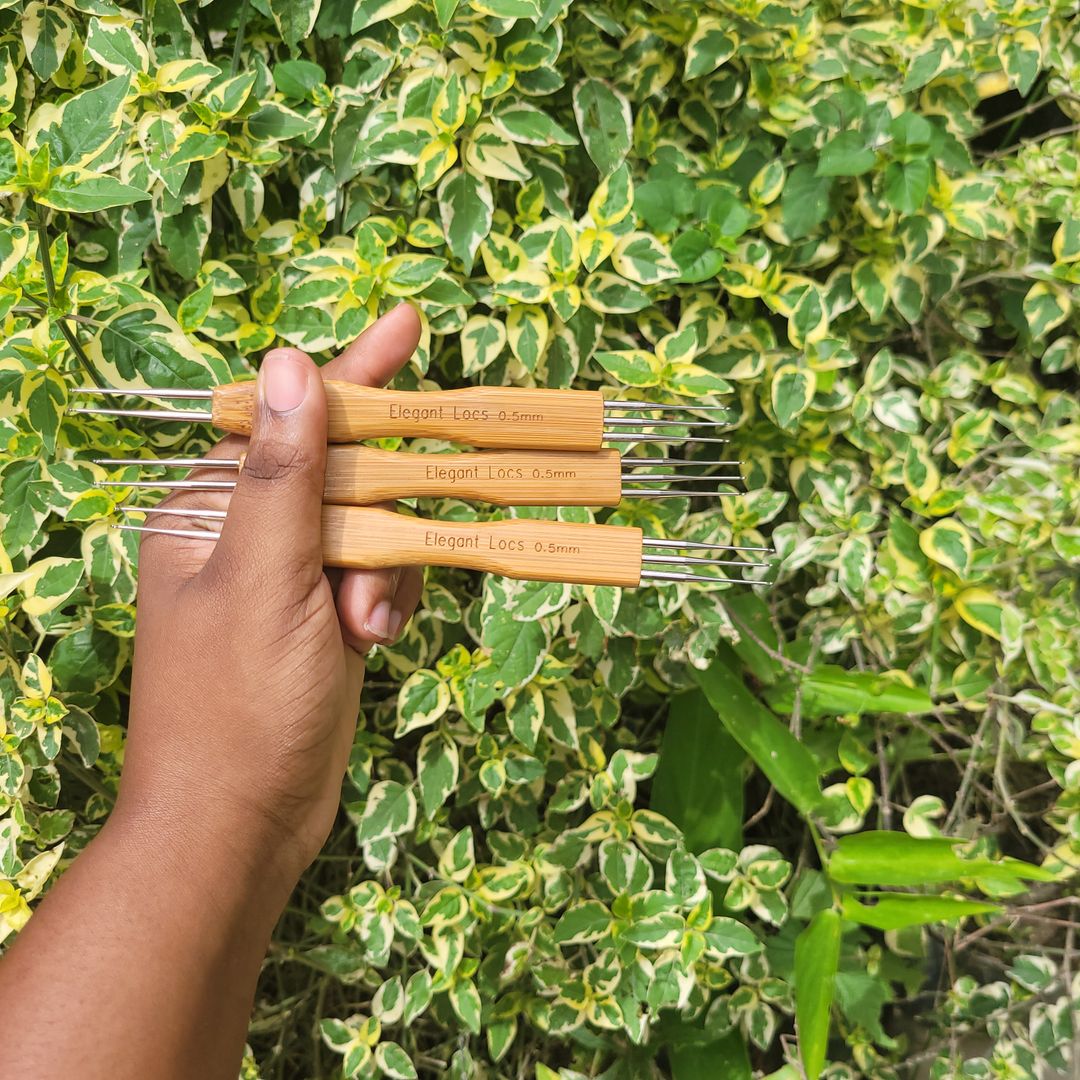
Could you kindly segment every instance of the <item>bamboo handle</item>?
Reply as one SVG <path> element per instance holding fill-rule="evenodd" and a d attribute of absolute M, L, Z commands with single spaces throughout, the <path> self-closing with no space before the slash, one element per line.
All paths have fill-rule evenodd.
<path fill-rule="evenodd" d="M 322 521 L 324 561 L 327 566 L 373 569 L 409 565 L 438 565 L 487 571 L 514 578 L 584 584 L 634 587 L 640 583 L 642 559 L 642 532 L 638 528 L 520 519 L 491 522 L 455 522 L 418 519 L 375 508 L 324 506 Z"/>
<path fill-rule="evenodd" d="M 363 446 L 331 446 L 328 451 L 324 498 L 327 503 L 359 506 L 418 496 L 451 497 L 503 506 L 520 505 L 616 506 L 622 498 L 621 456 L 611 449 L 591 453 L 577 452 L 505 450 L 458 454 L 423 454 L 385 451 Z"/>
<path fill-rule="evenodd" d="M 603 400 L 600 392 L 480 386 L 446 391 L 414 392 L 379 389 L 328 380 L 325 384 L 328 400 L 328 440 L 335 443 L 396 436 L 445 439 L 479 447 L 594 451 L 600 449 L 603 436 Z M 218 429 L 242 435 L 250 435 L 255 386 L 251 381 L 215 387 L 212 401 L 212 421 Z"/>

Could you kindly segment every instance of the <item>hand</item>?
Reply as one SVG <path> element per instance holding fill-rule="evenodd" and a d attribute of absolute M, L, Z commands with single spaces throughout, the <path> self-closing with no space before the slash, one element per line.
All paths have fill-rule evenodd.
<path fill-rule="evenodd" d="M 229 437 L 216 447 L 212 456 L 233 457 L 248 452 L 233 493 L 185 492 L 162 504 L 229 509 L 227 520 L 204 522 L 222 533 L 218 541 L 146 534 L 140 552 L 138 611 L 128 739 L 116 816 L 122 821 L 152 822 L 182 843 L 225 845 L 249 866 L 275 869 L 288 889 L 318 852 L 333 823 L 356 724 L 367 648 L 395 638 L 416 607 L 423 580 L 419 570 L 347 571 L 328 576 L 322 568 L 320 519 L 326 452 L 326 401 L 321 377 L 381 386 L 403 365 L 416 347 L 420 327 L 415 311 L 404 303 L 383 317 L 342 355 L 320 370 L 298 349 L 274 349 L 262 361 L 251 440 Z M 149 516 L 149 525 L 192 528 L 191 520 Z M 213 471 L 198 476 L 232 479 L 237 474 Z"/>

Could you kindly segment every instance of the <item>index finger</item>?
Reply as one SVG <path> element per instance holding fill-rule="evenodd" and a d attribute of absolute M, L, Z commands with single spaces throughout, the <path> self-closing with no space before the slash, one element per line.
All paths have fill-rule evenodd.
<path fill-rule="evenodd" d="M 367 329 L 336 358 L 321 367 L 324 378 L 370 386 L 383 386 L 392 379 L 414 353 L 420 339 L 421 325 L 417 311 L 408 302 L 402 302 L 381 317 Z"/>

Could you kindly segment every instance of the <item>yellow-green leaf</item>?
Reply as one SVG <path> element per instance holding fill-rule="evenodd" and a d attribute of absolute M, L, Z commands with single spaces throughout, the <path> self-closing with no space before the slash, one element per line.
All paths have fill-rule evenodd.
<path fill-rule="evenodd" d="M 929 558 L 961 577 L 965 576 L 970 566 L 973 550 L 973 542 L 970 534 L 964 525 L 951 517 L 937 522 L 920 533 L 919 540 L 920 549 Z"/>

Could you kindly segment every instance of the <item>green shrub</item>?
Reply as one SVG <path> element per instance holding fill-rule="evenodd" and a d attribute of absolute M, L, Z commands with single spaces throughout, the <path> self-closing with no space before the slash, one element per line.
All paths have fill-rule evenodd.
<path fill-rule="evenodd" d="M 102 453 L 199 449 L 212 435 L 196 425 L 118 425 L 67 411 L 78 383 L 203 386 L 240 376 L 278 339 L 328 356 L 403 296 L 423 313 L 424 340 L 400 387 L 493 383 L 593 387 L 732 404 L 731 441 L 751 491 L 713 506 L 679 500 L 625 505 L 606 519 L 713 541 L 775 545 L 769 590 L 673 587 L 619 592 L 430 571 L 422 609 L 401 644 L 374 657 L 339 826 L 278 928 L 253 1022 L 245 1076 L 412 1075 L 738 1077 L 767 1073 L 883 1077 L 919 1061 L 937 1077 L 1034 1077 L 1037 1060 L 1064 1069 L 1073 1033 L 1072 871 L 1080 860 L 1080 708 L 1076 566 L 1080 556 L 1078 359 L 1080 42 L 1070 4 L 1030 4 L 494 0 L 145 0 L 140 14 L 107 0 L 2 2 L 0 14 L 0 190 L 7 195 L 0 245 L 0 391 L 3 653 L 0 675 L 0 938 L 21 927 L 34 899 L 108 814 L 122 760 L 137 551 L 131 537 L 108 528 L 121 493 L 94 488 Z M 423 510 L 463 518 L 488 512 L 445 500 Z"/>

